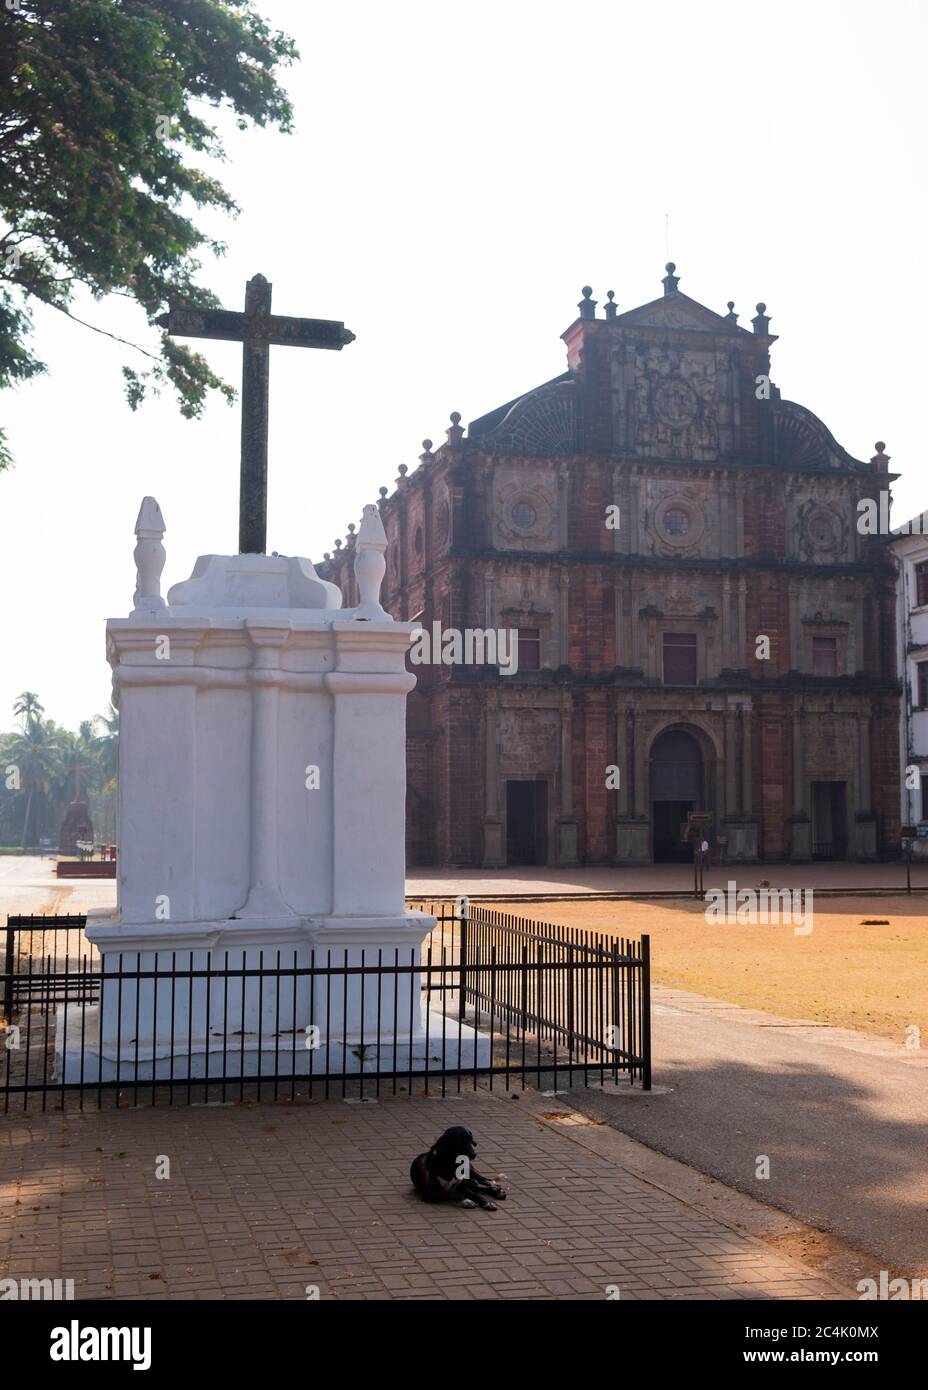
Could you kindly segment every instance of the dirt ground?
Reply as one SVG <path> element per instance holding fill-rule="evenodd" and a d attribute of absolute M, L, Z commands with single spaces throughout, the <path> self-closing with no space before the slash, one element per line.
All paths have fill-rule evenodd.
<path fill-rule="evenodd" d="M 912 1023 L 921 1029 L 923 1046 L 928 1045 L 928 904 L 924 897 L 821 898 L 814 902 L 813 930 L 807 936 L 797 936 L 790 925 L 708 925 L 703 904 L 695 902 L 610 901 L 515 904 L 498 904 L 499 911 L 617 936 L 651 935 L 652 981 L 778 1014 L 856 1029 L 901 1043 Z"/>

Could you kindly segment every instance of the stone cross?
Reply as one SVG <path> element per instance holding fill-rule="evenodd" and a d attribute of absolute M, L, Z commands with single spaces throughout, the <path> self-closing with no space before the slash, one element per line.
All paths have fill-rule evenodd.
<path fill-rule="evenodd" d="M 236 341 L 243 343 L 242 410 L 239 529 L 240 553 L 265 553 L 266 544 L 269 368 L 269 346 L 282 345 L 338 350 L 354 340 L 355 335 L 339 321 L 271 315 L 272 285 L 259 273 L 246 283 L 244 312 L 178 305 L 155 321 L 172 335 Z"/>

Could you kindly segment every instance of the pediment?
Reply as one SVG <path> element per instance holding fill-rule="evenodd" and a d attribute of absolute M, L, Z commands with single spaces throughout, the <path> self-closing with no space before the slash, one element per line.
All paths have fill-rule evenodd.
<path fill-rule="evenodd" d="M 617 316 L 616 322 L 624 325 L 708 332 L 747 332 L 725 316 L 718 314 L 678 291 Z"/>
<path fill-rule="evenodd" d="M 527 455 L 567 455 L 576 452 L 578 445 L 578 423 L 575 382 L 556 379 L 515 401 L 497 427 L 480 438 L 486 448 Z"/>
<path fill-rule="evenodd" d="M 868 471 L 868 466 L 865 462 L 855 459 L 837 442 L 829 429 L 813 412 L 795 402 L 780 399 L 772 402 L 774 456 L 777 463 L 789 468 L 803 469 L 847 468 Z"/>

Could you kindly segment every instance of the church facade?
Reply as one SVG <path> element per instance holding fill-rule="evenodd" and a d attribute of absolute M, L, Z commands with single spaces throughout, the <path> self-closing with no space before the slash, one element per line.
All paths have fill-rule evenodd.
<path fill-rule="evenodd" d="M 708 816 L 710 845 L 727 862 L 878 858 L 899 852 L 898 691 L 894 637 L 894 566 L 883 536 L 860 534 L 858 504 L 888 491 L 892 478 L 883 444 L 867 462 L 850 456 L 810 409 L 782 399 L 770 377 L 771 323 L 761 303 L 749 329 L 685 295 L 670 264 L 657 300 L 621 313 L 610 292 L 602 314 L 586 287 L 577 317 L 565 333 L 566 371 L 464 427 L 455 413 L 441 448 L 426 442 L 416 471 L 401 468 L 393 493 L 381 488 L 381 511 L 388 539 L 385 605 L 397 619 L 420 620 L 430 633 L 518 632 L 518 668 L 458 659 L 413 666 L 419 684 L 408 701 L 407 824 L 409 863 L 454 866 L 641 864 L 689 857 L 682 835 L 690 812 Z M 354 602 L 352 537 L 318 568 Z"/>

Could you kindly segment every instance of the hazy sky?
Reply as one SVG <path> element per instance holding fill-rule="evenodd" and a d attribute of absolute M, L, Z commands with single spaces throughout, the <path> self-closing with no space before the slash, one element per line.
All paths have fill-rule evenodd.
<path fill-rule="evenodd" d="M 276 312 L 344 319 L 358 340 L 341 353 L 272 349 L 268 549 L 319 559 L 404 462 L 414 467 L 425 435 L 442 442 L 452 409 L 469 420 L 564 369 L 563 331 L 587 282 L 600 302 L 611 287 L 622 310 L 659 296 L 668 248 L 686 293 L 720 311 L 733 298 L 745 326 L 764 299 L 776 334 L 772 375 L 784 394 L 817 412 L 852 455 L 868 459 L 881 438 L 901 476 L 895 498 L 907 517 L 928 507 L 924 438 L 926 13 L 918 1 L 747 4 L 496 0 L 372 3 L 260 0 L 261 11 L 296 38 L 303 60 L 283 74 L 296 111 L 296 134 L 228 131 L 223 180 L 244 209 L 238 219 L 208 221 L 229 245 L 226 258 L 205 263 L 202 277 L 229 307 L 240 307 L 245 280 L 260 269 L 273 283 Z M 38 691 L 50 716 L 70 726 L 104 708 L 109 692 L 103 622 L 132 608 L 134 520 L 143 494 L 156 495 L 167 521 L 165 587 L 189 575 L 197 554 L 236 549 L 239 410 L 215 400 L 200 423 L 181 420 L 169 396 L 132 414 L 123 402 L 120 366 L 145 360 L 47 310 L 36 314 L 36 344 L 50 374 L 0 400 L 17 468 L 0 476 L 0 730 L 12 724 L 11 702 L 24 687 Z M 151 342 L 143 317 L 120 300 L 74 308 L 107 330 Z M 214 367 L 238 386 L 241 350 L 230 343 L 201 344 Z"/>

